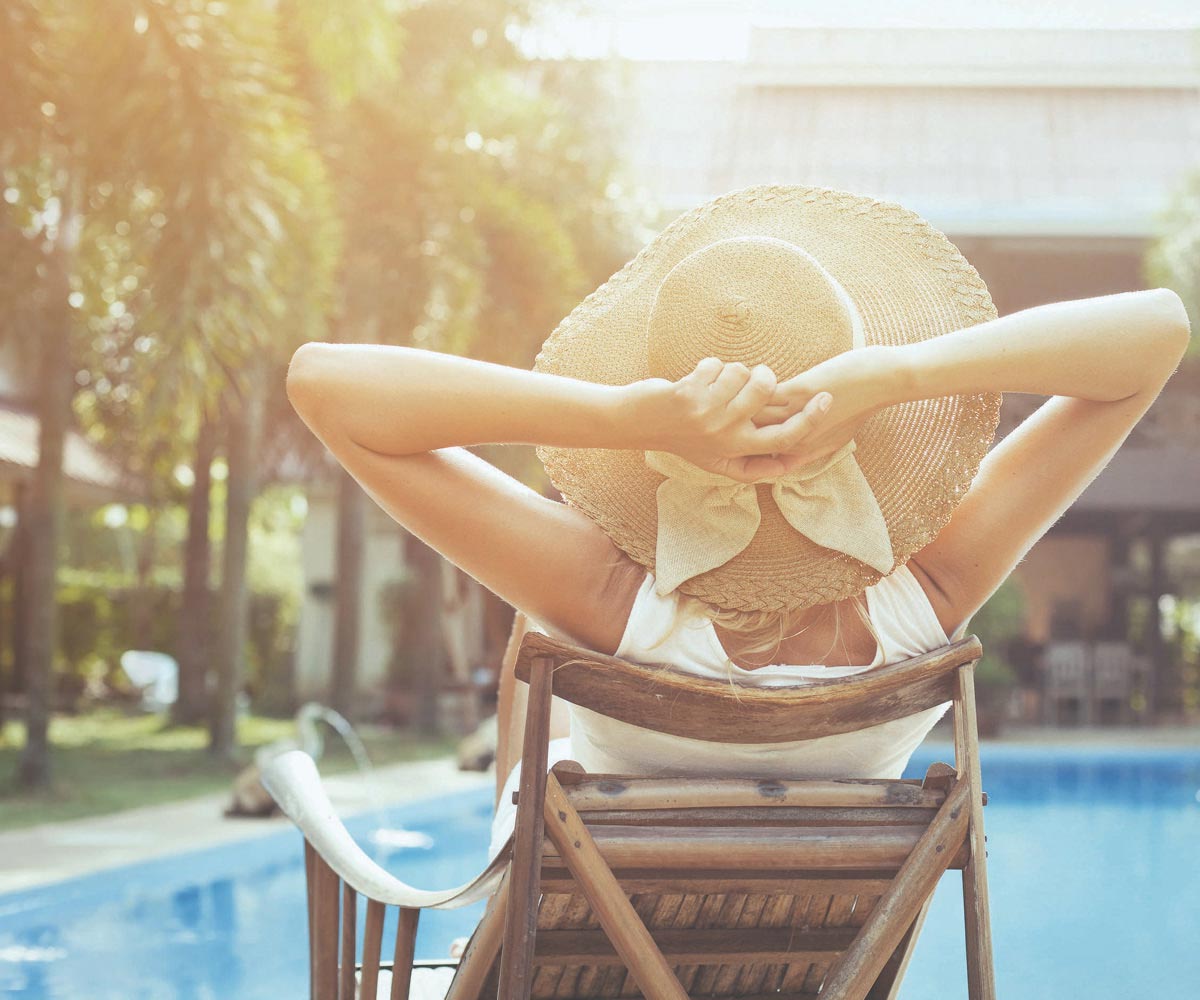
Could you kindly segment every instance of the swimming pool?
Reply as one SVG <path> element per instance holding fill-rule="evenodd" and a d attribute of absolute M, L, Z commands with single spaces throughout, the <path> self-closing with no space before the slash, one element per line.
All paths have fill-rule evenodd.
<path fill-rule="evenodd" d="M 1000 997 L 1028 1000 L 1079 995 L 1095 1000 L 1194 995 L 1200 976 L 1200 750 L 1102 752 L 1057 748 L 986 746 L 983 756 L 996 971 Z M 0 896 L 0 995 L 41 1000 L 255 1000 L 307 997 L 305 908 L 300 836 L 291 829 L 259 839 L 83 877 L 52 886 Z M 484 863 L 492 797 L 484 789 L 399 808 L 385 816 L 387 825 L 427 834 L 433 845 L 373 849 L 381 863 L 415 885 L 432 888 L 456 884 Z M 966 996 L 958 876 L 952 873 L 939 888 L 901 991 L 901 1000 Z M 417 957 L 442 956 L 453 937 L 469 933 L 482 910 L 482 904 L 462 910 L 422 914 Z M 950 759 L 949 748 L 937 744 L 919 749 L 907 774 L 918 777 L 932 759 Z M 364 843 L 380 817 L 369 813 L 348 824 Z"/>

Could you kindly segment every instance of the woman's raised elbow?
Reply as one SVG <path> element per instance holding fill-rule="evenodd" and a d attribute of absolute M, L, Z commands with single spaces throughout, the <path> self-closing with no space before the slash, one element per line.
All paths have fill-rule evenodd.
<path fill-rule="evenodd" d="M 1173 355 L 1175 363 L 1184 354 L 1190 341 L 1191 331 L 1190 319 L 1185 305 L 1178 293 L 1168 287 L 1157 287 L 1145 293 L 1152 298 L 1155 310 L 1156 324 L 1164 339 L 1164 349 Z"/>
<path fill-rule="evenodd" d="M 336 345 L 318 342 L 307 342 L 299 347 L 294 353 L 290 361 L 286 377 L 285 388 L 289 400 L 298 412 L 310 407 L 323 396 L 327 388 L 328 354 Z"/>

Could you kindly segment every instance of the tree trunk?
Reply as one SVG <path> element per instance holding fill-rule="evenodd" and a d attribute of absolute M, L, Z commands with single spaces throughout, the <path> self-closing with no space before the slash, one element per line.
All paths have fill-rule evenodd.
<path fill-rule="evenodd" d="M 217 680 L 210 720 L 210 751 L 214 756 L 233 757 L 236 747 L 236 719 L 237 699 L 243 683 L 248 594 L 246 577 L 249 515 L 256 488 L 254 463 L 257 455 L 263 413 L 262 380 L 252 375 L 245 380 L 245 396 L 238 399 L 231 386 L 226 431 L 227 481 L 222 585 L 220 595 L 220 624 L 213 651 Z"/>
<path fill-rule="evenodd" d="M 409 532 L 405 539 L 405 558 L 418 583 L 410 592 L 405 620 L 408 626 L 404 640 L 408 644 L 414 667 L 412 673 L 418 731 L 427 735 L 436 734 L 440 729 L 437 714 L 437 694 L 444 671 L 445 656 L 441 636 L 441 555 Z"/>
<path fill-rule="evenodd" d="M 155 558 L 157 534 L 157 524 L 160 516 L 158 504 L 150 503 L 146 505 L 147 514 L 145 530 L 138 541 L 136 560 L 136 585 L 138 597 L 132 610 L 131 621 L 138 648 L 145 649 L 153 648 L 148 637 L 150 632 L 154 610 L 151 595 L 153 569 Z"/>
<path fill-rule="evenodd" d="M 1147 641 L 1150 672 L 1148 680 L 1147 715 L 1154 722 L 1166 711 L 1177 707 L 1172 696 L 1175 692 L 1171 667 L 1171 651 L 1163 637 L 1162 630 L 1161 597 L 1169 589 L 1166 569 L 1164 536 L 1160 527 L 1152 521 L 1148 530 L 1148 538 L 1150 559 L 1148 589 L 1149 608 Z"/>
<path fill-rule="evenodd" d="M 329 700 L 332 707 L 348 719 L 354 715 L 360 638 L 365 531 L 368 498 L 359 484 L 346 470 L 340 469 L 337 517 L 335 615 Z"/>
<path fill-rule="evenodd" d="M 58 550 L 63 531 L 65 500 L 63 465 L 64 443 L 70 419 L 73 378 L 70 369 L 71 312 L 68 303 L 69 281 L 78 242 L 80 222 L 73 190 L 63 191 L 61 231 L 49 260 L 45 324 L 41 337 L 37 409 L 39 424 L 39 457 L 26 507 L 28 558 L 25 574 L 26 621 L 23 629 L 26 707 L 25 717 L 26 741 L 18 766 L 18 782 L 25 788 L 46 788 L 50 780 L 48 730 L 53 689 L 53 659 L 58 631 L 57 584 Z"/>
<path fill-rule="evenodd" d="M 11 582 L 11 605 L 6 609 L 9 629 L 11 668 L 0 690 L 0 694 L 16 694 L 24 691 L 24 679 L 27 675 L 27 649 L 25 637 L 28 631 L 27 596 L 29 553 L 27 540 L 29 528 L 28 515 L 30 485 L 27 481 L 17 480 L 14 484 L 14 503 L 16 519 L 6 559 L 8 576 Z M 5 721 L 4 713 L 0 711 L 0 725 Z"/>
<path fill-rule="evenodd" d="M 210 572 L 211 544 L 209 533 L 211 494 L 211 467 L 217 447 L 217 425 L 205 412 L 202 416 L 196 442 L 193 467 L 194 483 L 188 500 L 187 529 L 183 559 L 183 582 L 178 633 L 179 695 L 172 712 L 172 722 L 181 725 L 195 725 L 208 716 L 208 682 L 211 660 Z"/>

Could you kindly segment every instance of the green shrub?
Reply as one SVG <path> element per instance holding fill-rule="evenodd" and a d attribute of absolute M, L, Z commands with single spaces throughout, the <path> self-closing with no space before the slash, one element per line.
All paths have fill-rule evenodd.
<path fill-rule="evenodd" d="M 178 632 L 181 593 L 177 588 L 158 583 L 145 587 L 113 586 L 95 574 L 74 574 L 58 590 L 60 628 L 54 666 L 56 692 L 68 704 L 101 681 L 114 693 L 131 693 L 129 683 L 120 667 L 120 655 L 129 648 L 162 651 L 179 659 Z M 244 680 L 259 712 L 289 714 L 294 708 L 293 673 L 296 600 L 276 593 L 252 593 L 247 617 L 246 674 Z M 209 603 L 209 634 L 219 628 L 219 593 L 212 592 Z"/>
<path fill-rule="evenodd" d="M 1016 683 L 1017 674 L 1010 660 L 1010 645 L 1023 635 L 1026 611 L 1024 596 L 1015 578 L 1009 576 L 971 619 L 969 630 L 978 636 L 983 644 L 984 654 L 976 669 L 976 679 L 979 686 L 1010 688 Z"/>

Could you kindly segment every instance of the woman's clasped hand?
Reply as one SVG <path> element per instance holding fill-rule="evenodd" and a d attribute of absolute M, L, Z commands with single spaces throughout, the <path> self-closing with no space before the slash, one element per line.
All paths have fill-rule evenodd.
<path fill-rule="evenodd" d="M 768 365 L 748 366 L 711 357 L 701 360 L 693 371 L 677 381 L 647 379 L 629 388 L 641 394 L 647 422 L 656 429 L 658 449 L 680 455 L 699 467 L 744 482 L 775 478 L 832 454 L 853 437 L 865 419 L 881 405 L 883 398 L 878 386 L 879 364 L 864 364 L 870 351 L 856 351 L 854 362 L 842 354 L 782 383 Z"/>

